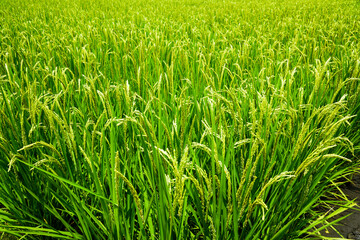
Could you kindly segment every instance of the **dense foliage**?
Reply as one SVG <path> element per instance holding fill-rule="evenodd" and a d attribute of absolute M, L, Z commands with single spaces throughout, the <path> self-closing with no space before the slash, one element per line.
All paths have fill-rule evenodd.
<path fill-rule="evenodd" d="M 275 0 L 246 1 L 154 0 L 73 0 L 56 1 L 34 0 L 2 0 L 0 4 L 0 232 L 26 238 L 87 239 L 287 239 L 318 237 L 322 228 L 332 226 L 328 219 L 354 204 L 338 192 L 337 186 L 358 169 L 360 134 L 360 4 L 355 1 Z M 335 205 L 341 206 L 334 212 L 330 207 Z"/>

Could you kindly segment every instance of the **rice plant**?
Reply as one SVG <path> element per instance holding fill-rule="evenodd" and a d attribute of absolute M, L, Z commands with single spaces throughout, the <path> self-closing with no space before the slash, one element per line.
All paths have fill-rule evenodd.
<path fill-rule="evenodd" d="M 355 1 L 316 1 L 312 0 L 286 1 L 240 1 L 188 0 L 181 1 L 85 0 L 65 1 L 2 0 L 0 6 L 0 234 L 21 239 L 323 239 L 319 231 L 336 226 L 330 218 L 357 204 L 339 193 L 339 186 L 355 172 L 359 171 L 360 77 L 360 4 Z M 340 206 L 334 211 L 320 211 L 321 206 Z"/>

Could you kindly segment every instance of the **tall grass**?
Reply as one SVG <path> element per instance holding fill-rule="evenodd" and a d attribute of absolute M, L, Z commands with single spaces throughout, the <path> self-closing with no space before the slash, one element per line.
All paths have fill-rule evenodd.
<path fill-rule="evenodd" d="M 291 1 L 161 1 L 95 1 L 89 0 L 61 1 L 5 1 L 0 2 L 0 231 L 25 239 L 283 239 L 320 238 L 320 230 L 335 225 L 329 218 L 356 205 L 338 192 L 338 187 L 346 178 L 359 169 L 360 49 L 359 37 L 360 31 L 359 4 L 354 1 L 326 1 L 319 3 L 311 0 Z M 337 211 L 320 212 L 320 206 L 340 205 Z"/>

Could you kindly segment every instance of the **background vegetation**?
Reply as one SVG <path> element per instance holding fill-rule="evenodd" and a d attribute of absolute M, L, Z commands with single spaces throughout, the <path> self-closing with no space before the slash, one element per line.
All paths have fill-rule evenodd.
<path fill-rule="evenodd" d="M 262 239 L 319 238 L 319 230 L 331 226 L 328 218 L 354 205 L 337 187 L 359 168 L 360 54 L 360 5 L 354 1 L 316 1 L 312 0 L 286 1 L 139 0 L 111 0 L 39 1 L 2 0 L 0 7 L 0 232 L 29 239 Z M 341 206 L 335 211 L 330 209 L 335 205 Z"/>

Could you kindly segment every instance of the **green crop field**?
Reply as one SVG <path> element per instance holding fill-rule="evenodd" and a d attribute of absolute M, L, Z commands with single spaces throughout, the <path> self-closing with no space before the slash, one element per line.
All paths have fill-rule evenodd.
<path fill-rule="evenodd" d="M 334 227 L 333 216 L 356 205 L 342 193 L 341 187 L 360 167 L 360 2 L 355 0 L 324 1 L 308 0 L 80 0 L 0 0 L 0 237 L 15 239 L 210 239 L 322 239 L 320 231 Z"/>

